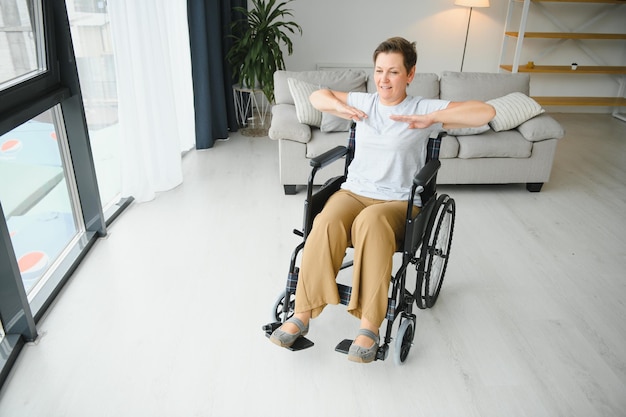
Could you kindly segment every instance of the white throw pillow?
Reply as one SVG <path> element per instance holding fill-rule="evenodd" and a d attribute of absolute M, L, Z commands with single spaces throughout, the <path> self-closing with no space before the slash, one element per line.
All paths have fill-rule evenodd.
<path fill-rule="evenodd" d="M 309 100 L 309 96 L 315 91 L 320 89 L 322 87 L 310 83 L 293 78 L 288 78 L 288 85 L 295 104 L 297 117 L 300 123 L 306 124 L 312 126 L 320 127 L 322 120 L 322 112 L 321 112 L 313 107 Z"/>
<path fill-rule="evenodd" d="M 495 132 L 513 129 L 528 120 L 544 112 L 544 110 L 536 101 L 524 94 L 519 92 L 515 92 L 486 102 L 491 105 L 496 109 L 496 114 L 493 120 L 489 124 Z"/>

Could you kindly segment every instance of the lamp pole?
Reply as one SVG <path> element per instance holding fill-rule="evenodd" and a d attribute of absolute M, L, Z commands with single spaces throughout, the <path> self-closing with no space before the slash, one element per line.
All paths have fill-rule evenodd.
<path fill-rule="evenodd" d="M 463 72 L 464 61 L 466 52 L 470 26 L 472 14 L 473 7 L 489 7 L 490 5 L 489 0 L 455 0 L 454 4 L 460 6 L 469 7 L 469 13 L 466 31 L 465 40 L 460 71 Z"/>
<path fill-rule="evenodd" d="M 471 18 L 473 7 L 469 7 L 469 14 L 466 32 L 464 47 L 463 52 L 461 65 L 460 70 L 460 72 L 463 72 L 463 69 L 465 56 L 467 45 L 468 38 L 471 19 Z"/>

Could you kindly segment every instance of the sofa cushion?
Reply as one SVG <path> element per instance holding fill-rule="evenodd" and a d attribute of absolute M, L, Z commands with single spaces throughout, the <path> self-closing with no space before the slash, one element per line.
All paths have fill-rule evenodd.
<path fill-rule="evenodd" d="M 444 71 L 441 76 L 440 85 L 440 98 L 445 100 L 456 101 L 476 100 L 485 101 L 503 96 L 512 92 L 521 92 L 528 95 L 530 78 L 528 73 L 518 73 L 514 74 L 498 73 L 473 73 Z"/>
<path fill-rule="evenodd" d="M 320 128 L 321 132 L 345 132 L 349 131 L 352 121 L 353 120 L 344 119 L 329 113 L 324 112 L 322 115 L 322 120 Z"/>
<path fill-rule="evenodd" d="M 514 130 L 496 132 L 490 130 L 479 135 L 461 136 L 456 137 L 459 143 L 459 150 L 458 157 L 463 159 L 478 158 L 500 157 L 517 158 L 527 158 L 531 156 L 532 148 L 532 142 L 526 140 L 518 131 Z"/>
<path fill-rule="evenodd" d="M 274 140 L 279 140 L 286 139 L 303 143 L 308 143 L 311 138 L 311 129 L 309 125 L 303 124 L 298 121 L 296 113 L 295 106 L 286 104 L 277 104 L 272 107 L 272 119 L 268 133 L 269 137 Z"/>
<path fill-rule="evenodd" d="M 439 75 L 432 73 L 416 73 L 414 79 L 407 88 L 407 94 L 411 96 L 417 97 L 419 96 L 430 99 L 438 99 L 440 91 L 439 80 Z"/>
<path fill-rule="evenodd" d="M 488 123 L 496 132 L 513 129 L 528 120 L 544 112 L 544 110 L 536 101 L 524 94 L 519 92 L 514 92 L 498 98 L 486 101 L 496 109 L 496 116 Z"/>
<path fill-rule="evenodd" d="M 450 159 L 458 157 L 459 147 L 459 142 L 455 136 L 447 135 L 442 138 L 439 154 L 439 159 Z"/>
<path fill-rule="evenodd" d="M 295 104 L 288 86 L 288 78 L 293 78 L 313 84 L 340 91 L 353 91 L 366 92 L 366 72 L 358 70 L 316 71 L 291 71 L 279 70 L 274 73 L 274 88 L 275 102 L 278 104 Z"/>
<path fill-rule="evenodd" d="M 535 142 L 554 138 L 559 139 L 563 137 L 565 132 L 561 125 L 557 121 L 547 114 L 542 114 L 523 123 L 516 128 L 527 140 Z"/>
<path fill-rule="evenodd" d="M 306 157 L 310 159 L 316 157 L 329 150 L 337 146 L 347 146 L 349 135 L 347 132 L 338 132 L 324 133 L 316 128 L 311 128 L 312 137 L 311 141 L 307 144 L 306 151 Z"/>
<path fill-rule="evenodd" d="M 288 85 L 296 108 L 296 112 L 299 122 L 305 124 L 312 126 L 320 127 L 322 120 L 322 113 L 312 105 L 309 99 L 310 95 L 321 88 L 319 85 L 315 85 L 304 81 L 293 78 L 288 78 Z"/>
<path fill-rule="evenodd" d="M 455 136 L 459 136 L 474 135 L 483 133 L 489 130 L 490 128 L 488 124 L 476 127 L 471 127 L 451 129 L 446 129 L 446 132 L 450 135 Z"/>
<path fill-rule="evenodd" d="M 407 94 L 414 97 L 435 98 L 439 98 L 439 78 L 437 74 L 433 73 L 416 73 L 413 81 L 407 88 Z M 377 90 L 374 79 L 374 71 L 372 70 L 368 73 L 367 86 L 367 92 L 371 93 L 375 93 Z"/>

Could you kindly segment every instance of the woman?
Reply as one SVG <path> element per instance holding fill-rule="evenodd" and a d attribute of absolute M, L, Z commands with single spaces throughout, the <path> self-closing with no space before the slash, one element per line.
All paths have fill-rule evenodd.
<path fill-rule="evenodd" d="M 310 95 L 310 101 L 318 110 L 357 122 L 356 151 L 345 182 L 340 190 L 331 196 L 321 213 L 317 215 L 304 247 L 296 292 L 294 316 L 272 334 L 269 340 L 283 347 L 290 347 L 299 336 L 308 334 L 310 320 L 318 316 L 326 305 L 340 303 L 335 279 L 349 245 L 354 246 L 354 265 L 351 298 L 348 307 L 349 312 L 360 319 L 360 329 L 349 351 L 348 358 L 353 361 L 367 363 L 375 359 L 379 341 L 378 330 L 386 316 L 393 255 L 403 238 L 407 201 L 414 176 L 425 163 L 426 142 L 434 129 L 482 126 L 496 115 L 492 106 L 479 101 L 453 102 L 407 96 L 406 88 L 414 79 L 417 56 L 415 44 L 397 36 L 381 43 L 374 53 L 376 93 L 350 93 L 321 89 Z"/>

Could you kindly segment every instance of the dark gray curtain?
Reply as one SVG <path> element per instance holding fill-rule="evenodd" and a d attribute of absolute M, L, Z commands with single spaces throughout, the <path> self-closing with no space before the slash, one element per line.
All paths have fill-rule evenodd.
<path fill-rule="evenodd" d="M 240 15 L 233 12 L 232 8 L 236 6 L 247 8 L 247 0 L 187 0 L 192 67 L 196 132 L 196 149 L 210 149 L 214 144 L 215 140 L 228 138 L 228 131 L 236 131 L 238 127 L 233 99 L 232 84 L 232 73 L 225 57 L 232 41 L 228 38 L 232 21 L 239 19 Z"/>

